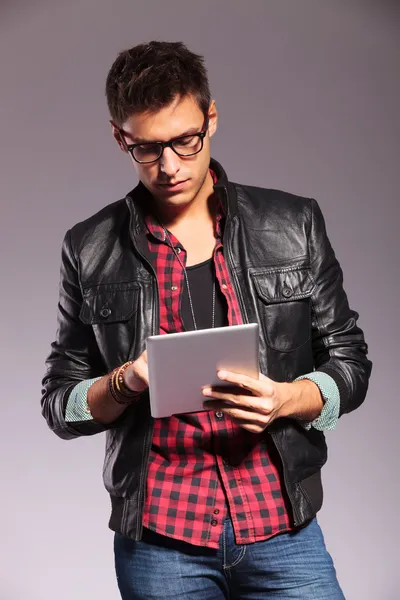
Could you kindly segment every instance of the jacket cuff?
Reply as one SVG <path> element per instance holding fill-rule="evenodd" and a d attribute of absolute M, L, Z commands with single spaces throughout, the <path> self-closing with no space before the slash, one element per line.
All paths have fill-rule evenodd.
<path fill-rule="evenodd" d="M 324 406 L 318 418 L 311 422 L 301 422 L 302 426 L 308 430 L 312 427 L 320 431 L 333 430 L 336 426 L 338 420 L 340 408 L 340 392 L 335 380 L 331 376 L 324 372 L 320 371 L 316 371 L 296 378 L 295 381 L 306 379 L 313 381 L 319 388 L 324 402 Z"/>

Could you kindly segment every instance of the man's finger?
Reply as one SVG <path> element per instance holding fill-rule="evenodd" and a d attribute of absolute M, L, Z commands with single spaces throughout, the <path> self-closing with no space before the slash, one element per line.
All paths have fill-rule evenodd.
<path fill-rule="evenodd" d="M 250 430 L 250 428 L 255 431 L 256 429 L 261 430 L 265 428 L 269 424 L 272 419 L 272 414 L 264 414 L 247 409 L 243 407 L 226 407 L 226 404 L 221 402 L 209 407 L 209 402 L 205 402 L 204 407 L 207 409 L 217 410 L 222 412 L 234 420 L 237 424 Z"/>
<path fill-rule="evenodd" d="M 257 414 L 261 414 L 265 415 L 270 413 L 274 408 L 264 399 L 260 399 L 255 396 L 234 396 L 220 392 L 215 392 L 211 389 L 211 394 L 204 390 L 203 395 L 213 399 L 211 400 L 205 401 L 205 407 L 214 410 L 225 410 L 229 408 L 239 408 Z"/>
<path fill-rule="evenodd" d="M 220 370 L 217 374 L 221 380 L 230 382 L 243 388 L 251 391 L 256 395 L 262 395 L 263 389 L 265 382 L 261 382 L 259 379 L 255 379 L 246 375 L 234 373 L 234 372 L 224 370 Z"/>

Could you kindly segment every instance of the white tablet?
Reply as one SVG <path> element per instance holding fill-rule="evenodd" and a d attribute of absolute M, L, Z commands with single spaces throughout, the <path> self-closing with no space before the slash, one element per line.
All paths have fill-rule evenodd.
<path fill-rule="evenodd" d="M 149 376 L 149 387 L 151 415 L 156 418 L 167 417 L 176 414 L 203 411 L 203 403 L 207 398 L 202 395 L 202 388 L 207 385 L 225 385 L 217 376 L 217 370 L 224 369 L 247 375 L 259 379 L 259 327 L 257 323 L 248 324 L 153 336 L 147 338 L 147 345 Z"/>

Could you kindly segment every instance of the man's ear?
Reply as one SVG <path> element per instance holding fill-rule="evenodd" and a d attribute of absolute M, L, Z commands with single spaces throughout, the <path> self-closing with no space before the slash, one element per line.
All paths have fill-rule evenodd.
<path fill-rule="evenodd" d="M 125 153 L 127 152 L 126 148 L 123 142 L 122 135 L 119 128 L 118 127 L 112 120 L 109 121 L 111 128 L 112 134 L 117 143 L 121 150 Z"/>
<path fill-rule="evenodd" d="M 216 131 L 217 130 L 218 120 L 218 113 L 215 100 L 212 100 L 210 104 L 209 111 L 208 110 L 209 124 L 208 130 L 209 132 L 209 136 L 212 137 Z"/>

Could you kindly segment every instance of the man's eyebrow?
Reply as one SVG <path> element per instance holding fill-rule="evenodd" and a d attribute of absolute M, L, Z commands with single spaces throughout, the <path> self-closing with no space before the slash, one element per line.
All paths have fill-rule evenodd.
<path fill-rule="evenodd" d="M 150 140 L 138 137 L 135 137 L 130 134 L 122 129 L 121 128 L 121 132 L 125 136 L 131 139 L 133 144 L 148 144 L 160 142 L 162 140 L 156 139 L 158 140 Z M 169 139 L 168 141 L 189 135 L 202 132 L 198 127 L 192 127 L 174 137 Z"/>

